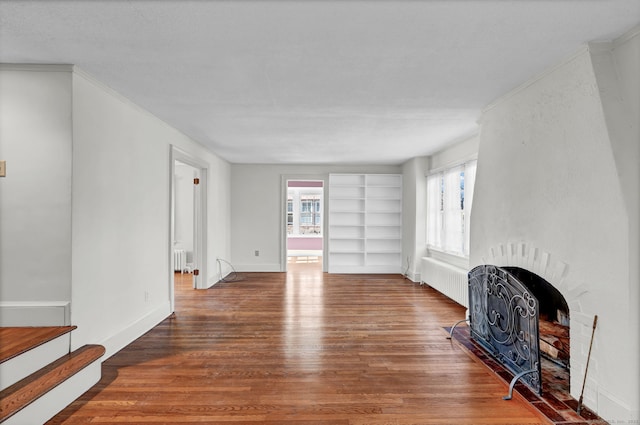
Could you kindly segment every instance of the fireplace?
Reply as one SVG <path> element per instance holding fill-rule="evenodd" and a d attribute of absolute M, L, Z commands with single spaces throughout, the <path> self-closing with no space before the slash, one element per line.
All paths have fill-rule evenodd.
<path fill-rule="evenodd" d="M 637 88 L 639 33 L 635 27 L 632 32 L 610 43 L 595 43 L 541 73 L 488 106 L 482 112 L 478 139 L 438 156 L 443 158 L 478 144 L 478 161 L 470 223 L 469 268 L 484 264 L 521 267 L 543 277 L 562 293 L 570 307 L 571 323 L 570 393 L 575 400 L 584 395 L 584 403 L 602 417 L 622 422 L 640 419 L 640 363 L 637 358 L 640 347 L 640 284 L 640 234 L 638 218 L 640 214 L 638 166 L 638 96 L 623 96 Z M 593 333 L 594 316 L 599 316 L 598 329 Z M 545 394 L 554 395 L 547 384 Z"/>
<path fill-rule="evenodd" d="M 538 321 L 540 354 L 552 362 L 566 369 L 570 367 L 569 308 L 567 302 L 560 292 L 550 283 L 536 274 L 518 267 L 500 267 L 519 280 L 532 294 L 538 300 L 539 314 Z"/>
<path fill-rule="evenodd" d="M 542 356 L 568 371 L 570 358 L 569 327 L 569 308 L 563 296 L 547 281 L 534 273 L 518 267 L 499 267 L 491 265 L 480 265 L 469 272 L 469 317 L 471 337 L 480 345 L 514 374 L 509 396 L 516 381 L 520 379 L 538 394 L 542 394 L 543 370 Z"/>

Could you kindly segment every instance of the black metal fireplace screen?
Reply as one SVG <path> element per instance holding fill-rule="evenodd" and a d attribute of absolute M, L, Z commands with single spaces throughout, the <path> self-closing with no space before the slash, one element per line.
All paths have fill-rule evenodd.
<path fill-rule="evenodd" d="M 469 295 L 469 319 L 472 338 L 510 370 L 515 376 L 510 386 L 509 396 L 504 399 L 511 398 L 513 387 L 519 378 L 540 395 L 542 391 L 538 319 L 539 321 L 539 308 L 538 301 L 522 283 L 506 270 L 492 265 L 482 265 L 474 268 L 468 273 Z"/>

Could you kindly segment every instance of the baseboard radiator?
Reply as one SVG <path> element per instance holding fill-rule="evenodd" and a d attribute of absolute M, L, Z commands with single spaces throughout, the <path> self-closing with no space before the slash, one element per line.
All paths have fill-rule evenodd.
<path fill-rule="evenodd" d="M 182 272 L 185 270 L 186 266 L 186 251 L 182 249 L 177 249 L 175 250 L 174 251 L 174 271 L 177 271 Z"/>
<path fill-rule="evenodd" d="M 468 291 L 468 272 L 464 269 L 430 257 L 423 257 L 421 260 L 421 281 L 431 287 L 465 307 L 469 308 Z"/>

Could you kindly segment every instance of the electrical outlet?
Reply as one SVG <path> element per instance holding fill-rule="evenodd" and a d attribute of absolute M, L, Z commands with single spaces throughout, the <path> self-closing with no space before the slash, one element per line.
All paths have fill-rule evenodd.
<path fill-rule="evenodd" d="M 254 254 L 257 258 L 260 254 L 259 250 L 255 250 Z"/>
<path fill-rule="evenodd" d="M 144 295 L 145 302 L 148 302 L 149 300 L 149 294 L 147 290 L 146 292 L 145 290 Z"/>

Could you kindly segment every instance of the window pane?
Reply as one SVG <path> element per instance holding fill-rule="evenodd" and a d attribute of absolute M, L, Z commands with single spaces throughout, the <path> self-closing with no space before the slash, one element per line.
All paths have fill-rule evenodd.
<path fill-rule="evenodd" d="M 463 253 L 463 219 L 461 207 L 461 185 L 460 178 L 462 170 L 460 166 L 446 171 L 444 177 L 444 215 L 443 219 L 444 223 L 444 250 L 453 253 Z"/>
<path fill-rule="evenodd" d="M 475 175 L 475 161 L 466 164 L 448 169 L 441 173 L 434 174 L 427 176 L 427 245 L 433 248 L 460 255 L 468 255 L 469 248 L 470 216 Z"/>
<path fill-rule="evenodd" d="M 443 193 L 442 190 L 442 174 L 436 174 L 428 177 L 427 182 L 427 245 L 435 247 L 442 248 L 441 240 L 442 232 L 441 224 L 442 198 Z"/>
<path fill-rule="evenodd" d="M 465 183 L 466 187 L 465 189 L 467 194 L 466 197 L 467 198 L 464 206 L 464 231 L 465 235 L 464 248 L 464 254 L 468 256 L 470 251 L 470 233 L 471 229 L 470 225 L 471 211 L 473 200 L 473 196 L 477 164 L 476 160 L 465 164 L 465 170 L 466 176 Z"/>
<path fill-rule="evenodd" d="M 317 194 L 301 194 L 300 207 L 300 220 L 299 233 L 308 235 L 309 234 L 317 235 L 321 234 L 321 195 Z"/>

